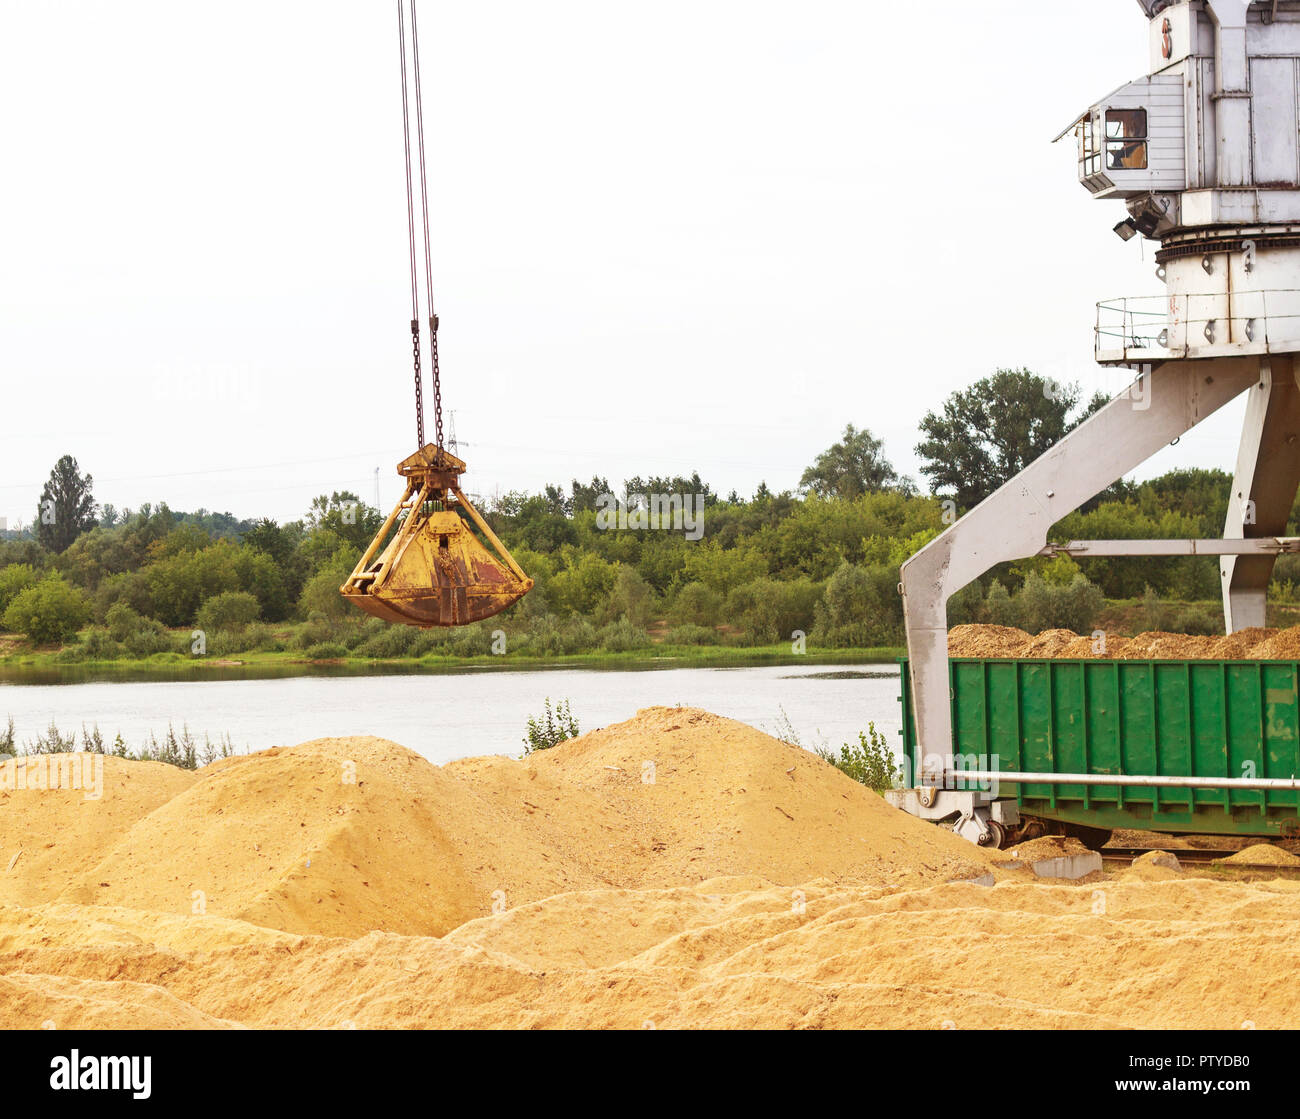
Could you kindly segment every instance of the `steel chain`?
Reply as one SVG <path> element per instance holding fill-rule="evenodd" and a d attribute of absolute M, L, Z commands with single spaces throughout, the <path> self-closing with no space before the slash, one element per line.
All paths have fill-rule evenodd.
<path fill-rule="evenodd" d="M 431 367 L 434 396 L 434 409 L 436 444 L 440 457 L 444 444 L 442 400 L 437 327 L 438 323 L 436 316 L 430 323 L 430 341 Z"/>
<path fill-rule="evenodd" d="M 425 444 L 425 427 L 423 401 L 422 368 L 421 358 L 419 325 L 418 320 L 411 320 L 411 329 L 413 354 L 418 446 L 422 448 Z M 439 428 L 441 423 L 439 412 Z"/>

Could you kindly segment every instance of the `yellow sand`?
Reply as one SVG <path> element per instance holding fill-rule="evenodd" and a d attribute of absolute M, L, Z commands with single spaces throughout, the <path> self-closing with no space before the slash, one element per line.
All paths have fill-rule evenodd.
<path fill-rule="evenodd" d="M 1270 844 L 1255 844 L 1219 861 L 1228 864 L 1249 864 L 1273 866 L 1300 866 L 1300 857 Z"/>
<path fill-rule="evenodd" d="M 70 792 L 14 792 L 0 811 L 0 843 L 25 852 L 0 878 L 0 1027 L 500 1027 L 943 1027 L 1183 1027 L 1292 1026 L 1300 1022 L 1300 997 L 1289 977 L 1299 964 L 1300 882 L 1219 882 L 1208 878 L 1045 884 L 937 828 L 905 816 L 812 755 L 703 710 L 658 708 L 523 761 L 483 757 L 436 768 L 401 746 L 375 739 L 329 739 L 219 763 L 196 775 L 109 758 L 101 800 Z M 992 873 L 995 887 L 964 883 Z M 80 844 L 60 838 L 72 826 Z"/>
<path fill-rule="evenodd" d="M 1228 636 L 1197 636 L 1156 631 L 1140 634 L 1131 638 L 1110 634 L 1104 636 L 1077 635 L 1068 630 L 1052 629 L 1035 636 L 1015 628 L 990 625 L 966 625 L 953 628 L 948 636 L 950 656 L 971 658 L 1161 659 L 1300 660 L 1300 626 L 1282 630 L 1255 628 L 1243 630 Z"/>

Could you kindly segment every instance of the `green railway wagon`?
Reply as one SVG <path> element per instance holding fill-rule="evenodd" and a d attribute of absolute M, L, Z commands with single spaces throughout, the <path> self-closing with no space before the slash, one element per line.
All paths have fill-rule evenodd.
<path fill-rule="evenodd" d="M 998 797 L 1015 801 L 1022 819 L 1047 821 L 1078 831 L 1130 828 L 1172 833 L 1295 838 L 1300 835 L 1300 790 L 1240 787 L 1243 779 L 1292 779 L 1300 775 L 1300 661 L 950 659 L 953 752 L 960 768 L 1039 774 L 1236 781 L 1236 786 L 1188 787 L 1030 782 L 1000 787 Z M 922 773 L 911 703 L 907 659 L 902 660 L 903 737 L 910 774 Z M 959 779 L 950 788 L 971 789 L 988 787 Z"/>

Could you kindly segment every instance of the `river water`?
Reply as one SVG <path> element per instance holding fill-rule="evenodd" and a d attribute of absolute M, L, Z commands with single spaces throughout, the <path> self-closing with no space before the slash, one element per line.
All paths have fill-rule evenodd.
<path fill-rule="evenodd" d="M 461 757 L 489 754 L 521 754 L 527 717 L 541 713 L 545 699 L 568 700 L 583 732 L 630 718 L 640 708 L 657 705 L 697 706 L 788 738 L 789 727 L 805 747 L 851 741 L 873 720 L 897 754 L 900 746 L 899 670 L 896 665 L 817 665 L 639 670 L 562 669 L 414 674 L 317 676 L 269 679 L 219 679 L 130 682 L 0 683 L 0 731 L 11 716 L 19 742 L 32 741 L 53 722 L 63 734 L 97 727 L 108 744 L 119 732 L 131 748 L 187 726 L 198 740 L 228 735 L 239 753 L 333 736 L 374 735 L 399 742 L 438 764 Z"/>

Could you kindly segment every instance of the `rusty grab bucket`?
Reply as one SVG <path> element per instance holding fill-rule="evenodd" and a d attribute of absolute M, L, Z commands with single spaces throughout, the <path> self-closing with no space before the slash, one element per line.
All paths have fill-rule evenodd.
<path fill-rule="evenodd" d="M 466 471 L 465 462 L 430 444 L 399 464 L 397 472 L 408 480 L 404 495 L 341 589 L 342 595 L 363 610 L 386 621 L 425 628 L 467 625 L 494 616 L 519 600 L 534 586 L 461 490 L 458 477 Z"/>

